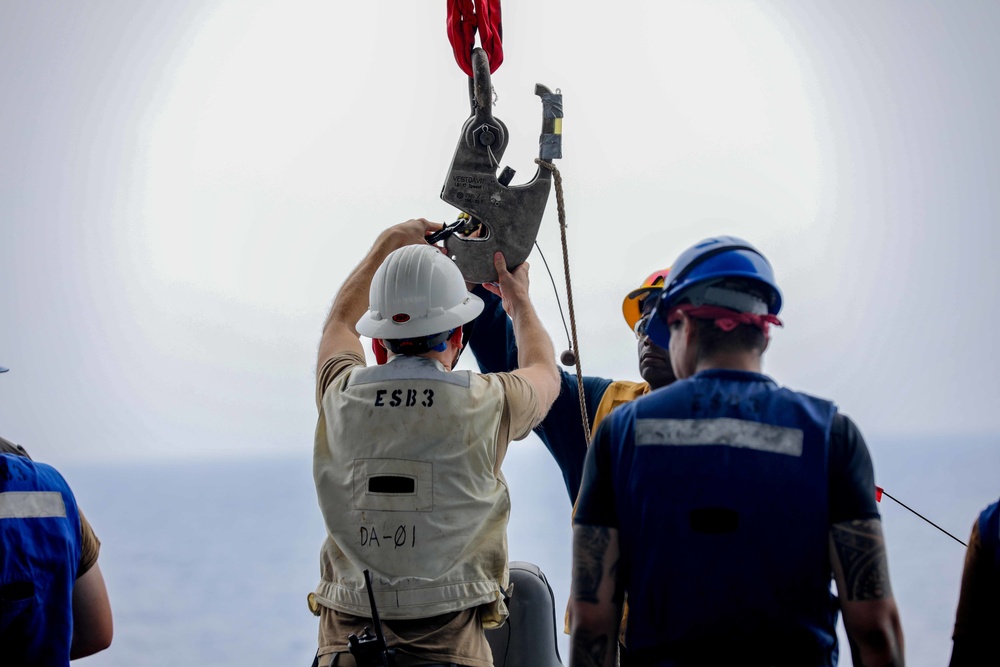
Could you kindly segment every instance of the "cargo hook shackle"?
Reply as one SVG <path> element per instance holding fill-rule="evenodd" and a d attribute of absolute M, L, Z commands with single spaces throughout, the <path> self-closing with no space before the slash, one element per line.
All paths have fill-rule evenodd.
<path fill-rule="evenodd" d="M 472 53 L 473 78 L 469 83 L 471 115 L 464 124 L 440 197 L 479 223 L 480 231 L 476 237 L 453 234 L 444 241 L 447 252 L 455 260 L 467 281 L 477 283 L 497 281 L 493 258 L 496 251 L 503 252 L 509 271 L 526 260 L 536 239 L 551 187 L 552 174 L 549 170 L 538 167 L 532 180 L 522 185 L 509 186 L 515 172 L 507 166 L 497 175 L 509 138 L 507 126 L 492 114 L 493 93 L 487 53 L 477 46 Z M 543 119 L 539 158 L 547 161 L 561 157 L 562 96 L 537 83 L 534 92 L 542 99 Z"/>

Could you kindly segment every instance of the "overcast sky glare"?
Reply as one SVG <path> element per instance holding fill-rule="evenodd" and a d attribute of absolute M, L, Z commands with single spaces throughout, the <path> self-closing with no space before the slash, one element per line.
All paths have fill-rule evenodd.
<path fill-rule="evenodd" d="M 0 432 L 45 460 L 225 457 L 310 451 L 314 422 L 314 363 L 321 324 L 338 286 L 384 227 L 417 216 L 450 222 L 457 212 L 438 198 L 468 106 L 466 78 L 452 59 L 442 2 L 14 2 L 0 4 L 0 360 L 11 372 L 0 378 Z M 775 332 L 764 369 L 786 385 L 836 400 L 869 437 L 999 435 L 997 329 L 1000 45 L 995 41 L 1000 5 L 986 2 L 749 2 L 656 1 L 586 5 L 566 0 L 503 3 L 505 61 L 493 77 L 497 114 L 512 135 L 503 163 L 517 169 L 516 184 L 531 178 L 541 120 L 535 82 L 562 90 L 565 105 L 563 173 L 581 357 L 586 374 L 638 380 L 633 336 L 619 314 L 623 295 L 693 242 L 718 234 L 742 235 L 769 256 L 785 294 L 784 327 Z M 533 295 L 559 350 L 566 345 L 548 277 L 536 252 L 530 259 Z M 539 239 L 564 294 L 555 200 L 546 213 Z"/>

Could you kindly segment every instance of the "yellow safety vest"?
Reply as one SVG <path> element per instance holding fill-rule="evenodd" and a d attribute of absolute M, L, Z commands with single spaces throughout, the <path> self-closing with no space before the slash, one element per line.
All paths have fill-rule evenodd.
<path fill-rule="evenodd" d="M 591 428 L 591 432 L 596 431 L 599 425 L 608 414 L 617 407 L 649 393 L 650 389 L 648 383 L 642 382 L 620 381 L 614 381 L 606 389 L 597 408 Z"/>

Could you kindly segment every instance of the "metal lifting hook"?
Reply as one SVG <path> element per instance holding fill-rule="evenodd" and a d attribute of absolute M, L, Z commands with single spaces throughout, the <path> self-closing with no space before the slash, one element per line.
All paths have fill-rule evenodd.
<path fill-rule="evenodd" d="M 442 200 L 458 208 L 484 229 L 476 238 L 450 233 L 445 240 L 446 251 L 456 262 L 467 280 L 478 284 L 498 280 L 493 258 L 495 252 L 502 251 L 510 270 L 524 262 L 530 253 L 538 232 L 551 186 L 551 171 L 539 167 L 531 181 L 523 185 L 509 186 L 515 171 L 506 166 L 497 177 L 497 170 L 509 139 L 506 125 L 492 114 L 492 92 L 488 56 L 482 48 L 475 48 L 471 54 L 474 78 L 470 80 L 470 99 L 472 114 L 464 124 L 451 166 L 440 195 Z M 561 158 L 562 95 L 536 83 L 535 92 L 542 100 L 543 119 L 539 158 L 546 161 Z"/>

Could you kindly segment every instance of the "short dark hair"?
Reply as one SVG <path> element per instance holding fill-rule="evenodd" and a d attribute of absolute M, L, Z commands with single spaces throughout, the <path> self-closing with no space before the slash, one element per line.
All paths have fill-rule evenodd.
<path fill-rule="evenodd" d="M 714 320 L 694 317 L 698 322 L 696 334 L 699 345 L 699 358 L 701 359 L 725 352 L 740 352 L 755 351 L 762 354 L 766 346 L 767 339 L 760 327 L 750 324 L 740 324 L 730 331 L 725 331 L 717 326 Z M 713 287 L 749 295 L 759 300 L 763 303 L 767 303 L 768 295 L 765 288 L 759 282 L 737 278 L 727 278 L 709 283 Z M 682 295 L 678 299 L 678 303 L 692 303 L 692 298 Z"/>
<path fill-rule="evenodd" d="M 698 341 L 698 350 L 699 360 L 726 352 L 744 352 L 753 351 L 762 354 L 766 346 L 766 338 L 763 332 L 759 327 L 749 324 L 740 324 L 734 329 L 727 332 L 716 326 L 714 320 L 696 318 L 698 323 L 695 335 Z"/>

